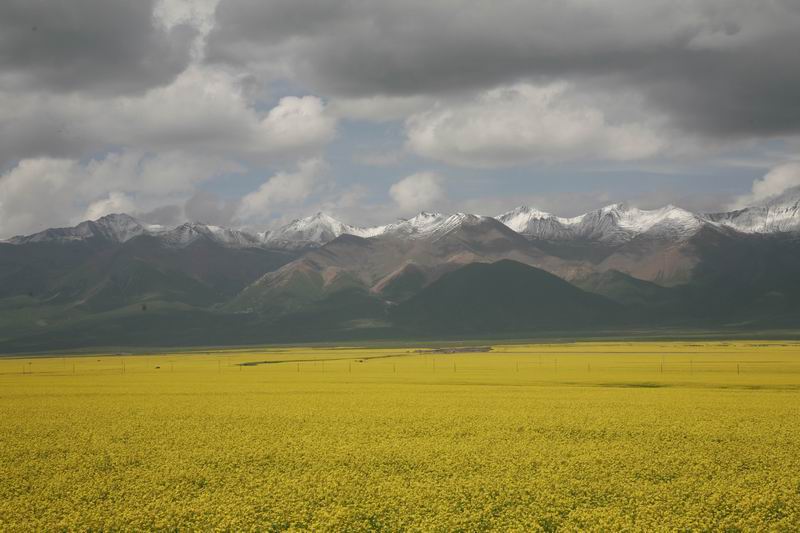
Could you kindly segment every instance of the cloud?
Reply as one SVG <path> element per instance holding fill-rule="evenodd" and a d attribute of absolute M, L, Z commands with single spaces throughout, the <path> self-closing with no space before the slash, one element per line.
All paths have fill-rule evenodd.
<path fill-rule="evenodd" d="M 77 95 L 13 95 L 0 92 L 0 165 L 25 157 L 78 157 L 112 146 L 123 146 L 140 150 L 159 151 L 180 150 L 246 158 L 260 162 L 284 161 L 314 155 L 332 139 L 336 132 L 336 119 L 327 113 L 324 102 L 316 96 L 288 96 L 281 99 L 272 107 L 263 111 L 247 98 L 241 78 L 231 73 L 209 68 L 190 67 L 168 86 L 153 89 L 142 95 L 102 99 Z"/>
<path fill-rule="evenodd" d="M 83 211 L 86 207 L 75 205 L 66 176 L 73 175 L 76 170 L 74 161 L 58 159 L 23 160 L 12 170 L 0 178 L 0 235 L 7 237 L 17 234 L 44 229 L 50 226 L 66 225 L 70 220 L 70 215 Z"/>
<path fill-rule="evenodd" d="M 247 224 L 262 223 L 273 216 L 275 210 L 279 210 L 287 205 L 299 204 L 305 200 L 316 190 L 324 184 L 324 176 L 328 166 L 323 160 L 317 158 L 303 161 L 294 172 L 279 172 L 268 179 L 256 190 L 244 196 L 241 200 L 237 216 L 240 221 Z"/>
<path fill-rule="evenodd" d="M 620 160 L 634 160 L 654 156 L 664 149 L 664 142 L 654 128 L 643 123 L 631 122 L 612 123 L 603 112 L 577 97 L 566 84 L 553 84 L 542 86 L 527 84 L 517 84 L 513 86 L 490 90 L 471 100 L 437 106 L 428 111 L 414 115 L 407 121 L 408 147 L 418 154 L 452 164 L 485 167 L 514 165 L 541 160 L 554 161 L 585 158 Z"/>
<path fill-rule="evenodd" d="M 155 224 L 165 226 L 175 226 L 185 221 L 184 210 L 181 206 L 173 204 L 159 206 L 146 212 L 140 211 L 136 213 L 136 217 L 143 222 L 150 224 Z"/>
<path fill-rule="evenodd" d="M 315 159 L 336 134 L 337 120 L 321 97 L 302 93 L 269 100 L 259 80 L 246 70 L 202 64 L 205 37 L 212 28 L 217 0 L 144 0 L 140 2 L 85 0 L 56 2 L 10 0 L 0 7 L 0 173 L 0 235 L 34 231 L 53 225 L 63 225 L 115 211 L 127 211 L 154 219 L 176 221 L 187 216 L 217 223 L 231 222 L 239 201 L 218 201 L 196 187 L 215 176 L 296 164 L 298 160 Z"/>
<path fill-rule="evenodd" d="M 180 25 L 188 25 L 196 28 L 199 33 L 204 36 L 213 28 L 215 21 L 214 13 L 220 0 L 158 0 L 154 7 L 153 13 L 159 23 L 168 29 Z"/>
<path fill-rule="evenodd" d="M 186 202 L 183 209 L 186 219 L 193 222 L 197 222 L 225 227 L 230 225 L 235 215 L 238 208 L 238 200 L 225 199 L 211 192 L 199 190 L 195 192 Z"/>
<path fill-rule="evenodd" d="M 565 80 L 588 89 L 597 86 L 634 89 L 653 108 L 686 130 L 717 138 L 800 133 L 800 75 L 794 51 L 800 47 L 800 8 L 795 0 L 774 0 L 766 4 L 749 0 L 655 0 L 644 2 L 637 0 L 570 0 L 550 2 L 439 0 L 321 2 L 314 0 L 222 0 L 217 11 L 217 22 L 208 39 L 208 61 L 247 67 L 267 79 L 287 78 L 322 94 L 362 100 L 430 96 L 443 98 L 527 80 L 537 83 Z"/>
<path fill-rule="evenodd" d="M 84 220 L 95 220 L 109 214 L 116 213 L 126 213 L 135 212 L 136 207 L 132 199 L 127 195 L 123 193 L 115 191 L 108 194 L 106 198 L 100 199 L 93 202 L 89 205 L 82 217 Z"/>
<path fill-rule="evenodd" d="M 83 163 L 74 159 L 52 158 L 36 158 L 23 160 L 0 177 L 0 235 L 6 237 L 17 234 L 30 233 L 50 227 L 70 225 L 86 219 L 118 211 L 143 212 L 190 195 L 197 184 L 219 175 L 238 172 L 241 168 L 232 162 L 211 157 L 197 157 L 179 153 L 147 154 L 132 152 L 119 152 Z"/>
<path fill-rule="evenodd" d="M 441 177 L 434 173 L 428 172 L 420 172 L 406 177 L 392 185 L 389 190 L 390 196 L 401 210 L 407 214 L 436 206 L 444 197 L 444 191 Z"/>
<path fill-rule="evenodd" d="M 325 114 L 324 105 L 321 99 L 313 96 L 296 97 L 292 96 L 282 97 L 279 103 L 264 118 L 259 121 L 257 130 L 261 148 L 275 152 L 285 153 L 300 149 L 319 148 L 331 140 L 335 133 L 335 120 Z"/>
<path fill-rule="evenodd" d="M 113 94 L 137 92 L 168 83 L 189 65 L 191 46 L 197 32 L 189 25 L 177 24 L 167 28 L 153 16 L 154 0 L 71 0 L 67 2 L 52 2 L 44 0 L 4 0 L 0 5 L 0 86 L 16 88 L 21 91 L 69 92 L 84 91 L 99 94 Z"/>
<path fill-rule="evenodd" d="M 403 119 L 411 114 L 422 110 L 430 106 L 434 101 L 428 96 L 391 96 L 375 95 L 369 97 L 339 98 L 331 101 L 331 112 L 336 116 L 342 118 L 375 122 L 382 122 Z"/>
<path fill-rule="evenodd" d="M 772 197 L 776 196 L 793 187 L 800 186 L 800 162 L 789 162 L 777 166 L 771 170 L 761 178 L 754 181 L 750 193 L 739 197 L 730 207 L 732 209 L 739 209 L 757 204 Z"/>
<path fill-rule="evenodd" d="M 778 148 L 782 159 L 800 135 L 800 75 L 794 51 L 800 47 L 800 6 L 796 0 L 651 0 L 566 0 L 555 2 L 444 0 L 351 0 L 343 3 L 314 0 L 74 0 L 63 2 L 9 0 L 0 5 L 0 174 L 0 233 L 29 231 L 124 207 L 156 220 L 179 220 L 187 216 L 217 223 L 255 221 L 325 204 L 374 217 L 399 213 L 403 205 L 426 202 L 396 184 L 400 200 L 348 182 L 350 194 L 325 185 L 324 171 L 315 179 L 302 161 L 318 161 L 340 133 L 348 137 L 333 145 L 334 159 L 358 182 L 365 169 L 347 167 L 401 165 L 411 174 L 420 163 L 416 155 L 454 165 L 491 168 L 555 163 L 571 169 L 616 160 L 623 171 L 659 164 L 724 148 L 750 158 L 748 140 L 781 139 L 755 150 Z M 244 170 L 274 176 L 242 204 L 198 191 L 207 179 Z M 523 192 L 518 180 L 510 179 L 503 196 Z M 496 176 L 475 171 L 469 174 L 485 185 Z"/>

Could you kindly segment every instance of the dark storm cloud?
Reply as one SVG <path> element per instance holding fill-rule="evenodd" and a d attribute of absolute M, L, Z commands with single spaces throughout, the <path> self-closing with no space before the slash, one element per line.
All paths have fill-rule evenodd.
<path fill-rule="evenodd" d="M 630 76 L 633 82 L 639 85 L 652 102 L 671 113 L 676 122 L 685 128 L 721 136 L 751 135 L 755 137 L 799 133 L 800 129 L 800 61 L 796 52 L 800 49 L 800 24 L 795 33 L 766 36 L 750 46 L 738 50 L 687 52 L 665 58 L 662 62 L 641 69 Z"/>
<path fill-rule="evenodd" d="M 29 0 L 4 0 L 0 5 L 0 85 L 15 89 L 60 92 L 85 90 L 110 94 L 133 92 L 167 83 L 187 66 L 195 30 L 180 25 L 166 30 L 153 17 L 154 0 L 71 0 L 67 1 Z"/>
<path fill-rule="evenodd" d="M 367 1 L 331 2 L 304 0 L 222 0 L 217 9 L 217 24 L 209 39 L 208 60 L 245 65 L 270 73 L 288 71 L 313 90 L 336 96 L 407 95 L 432 94 L 442 98 L 452 93 L 490 87 L 525 79 L 541 80 L 566 79 L 583 86 L 622 87 L 638 91 L 655 110 L 666 113 L 679 127 L 715 136 L 765 136 L 800 132 L 800 5 L 796 0 L 703 0 L 676 2 L 669 0 L 634 0 L 535 2 L 516 1 L 474 2 L 465 0 L 419 1 Z"/>
<path fill-rule="evenodd" d="M 76 125 L 65 120 L 60 115 L 43 112 L 20 113 L 13 116 L 8 113 L 4 113 L 0 102 L 0 170 L 4 168 L 8 163 L 22 158 L 48 156 L 53 157 L 66 157 L 84 152 L 92 146 L 92 142 L 86 138 L 86 134 Z"/>

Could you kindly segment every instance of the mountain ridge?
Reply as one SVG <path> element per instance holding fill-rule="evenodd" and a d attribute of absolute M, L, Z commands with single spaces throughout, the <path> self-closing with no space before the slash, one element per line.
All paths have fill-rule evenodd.
<path fill-rule="evenodd" d="M 276 248 L 297 250 L 321 246 L 344 234 L 367 238 L 391 234 L 412 239 L 446 231 L 463 223 L 484 218 L 494 218 L 521 235 L 537 240 L 562 241 L 591 241 L 618 246 L 642 234 L 655 238 L 687 239 L 706 226 L 731 229 L 742 233 L 759 234 L 782 232 L 800 232 L 800 185 L 752 206 L 727 212 L 709 213 L 694 213 L 673 205 L 652 209 L 641 209 L 621 203 L 610 204 L 574 217 L 561 217 L 535 208 L 521 206 L 493 217 L 478 214 L 421 212 L 412 217 L 377 226 L 357 226 L 345 223 L 324 212 L 297 219 L 277 228 L 261 232 L 254 232 L 196 222 L 186 222 L 172 228 L 159 225 L 146 224 L 125 213 L 110 214 L 95 220 L 84 221 L 72 227 L 52 228 L 28 235 L 18 235 L 0 242 L 15 244 L 27 244 L 39 242 L 65 242 L 101 238 L 116 242 L 123 242 L 143 234 L 153 235 L 173 246 L 183 246 L 202 236 L 225 246 Z"/>
<path fill-rule="evenodd" d="M 622 306 L 602 296 L 584 291 L 560 278 L 540 269 L 511 260 L 504 259 L 491 263 L 473 263 L 445 274 L 396 308 L 392 313 L 400 324 L 410 324 L 423 331 L 446 334 L 483 332 L 516 331 L 537 327 L 562 328 L 568 324 L 572 327 L 595 327 L 617 323 L 624 319 Z"/>
<path fill-rule="evenodd" d="M 639 327 L 800 324 L 800 231 L 793 231 L 800 191 L 792 191 L 756 206 L 723 214 L 699 215 L 671 206 L 649 211 L 616 203 L 570 219 L 523 206 L 498 217 L 427 212 L 381 226 L 360 229 L 320 212 L 262 234 L 191 222 L 172 227 L 148 225 L 125 214 L 111 215 L 69 228 L 57 228 L 0 242 L 0 350 L 63 343 L 96 343 L 103 339 L 146 339 L 150 342 L 194 339 L 198 342 L 257 342 L 272 339 L 334 338 L 435 333 L 468 335 L 473 332 L 536 331 L 540 328 L 594 327 L 607 323 L 629 328 L 635 322 L 606 320 L 607 315 L 634 317 Z M 585 300 L 588 307 L 607 300 L 624 309 L 621 315 L 606 304 L 585 315 L 576 304 L 549 318 L 544 311 L 562 301 L 585 301 L 584 292 L 606 300 Z M 425 322 L 425 307 L 438 308 L 434 298 L 444 279 L 451 288 L 443 292 L 449 302 Z M 453 320 L 462 305 L 473 309 L 461 324 Z M 125 324 L 150 329 L 139 336 L 125 331 Z M 508 300 L 518 312 L 509 314 L 502 303 Z M 472 283 L 451 281 L 475 275 Z"/>

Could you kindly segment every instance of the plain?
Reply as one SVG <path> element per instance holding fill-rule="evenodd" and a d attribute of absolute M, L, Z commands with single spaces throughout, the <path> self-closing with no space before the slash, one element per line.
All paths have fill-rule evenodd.
<path fill-rule="evenodd" d="M 274 348 L 132 355 L 120 354 L 0 359 L 0 530 L 120 529 L 507 530 L 795 530 L 800 524 L 800 343 L 738 340 L 734 342 L 608 342 L 493 346 L 491 352 L 437 353 L 414 347 Z"/>

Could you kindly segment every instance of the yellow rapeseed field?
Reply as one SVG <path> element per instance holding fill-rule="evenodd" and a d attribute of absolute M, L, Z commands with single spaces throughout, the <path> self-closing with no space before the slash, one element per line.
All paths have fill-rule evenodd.
<path fill-rule="evenodd" d="M 795 531 L 800 529 L 800 344 L 775 342 L 667 343 L 595 343 L 495 346 L 491 353 L 419 354 L 416 348 L 294 348 L 124 355 L 0 359 L 0 531 L 101 530 L 417 530 L 421 531 L 642 530 L 758 530 Z"/>

